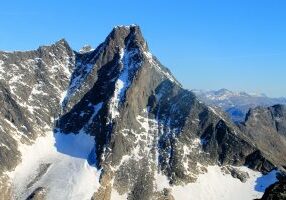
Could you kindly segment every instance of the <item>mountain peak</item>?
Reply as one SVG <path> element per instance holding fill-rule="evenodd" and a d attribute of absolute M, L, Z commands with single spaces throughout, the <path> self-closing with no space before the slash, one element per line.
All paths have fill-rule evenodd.
<path fill-rule="evenodd" d="M 73 51 L 69 44 L 68 43 L 64 38 L 61 39 L 52 44 L 48 45 L 43 45 L 39 46 L 37 50 L 40 51 L 50 51 L 50 49 L 57 49 L 68 50 L 66 51 L 71 52 Z"/>
<path fill-rule="evenodd" d="M 67 41 L 65 41 L 67 40 L 63 38 L 59 40 L 53 45 L 58 46 L 63 46 L 63 47 L 71 49 L 71 48 Z"/>
<path fill-rule="evenodd" d="M 113 30 L 114 29 L 124 29 L 139 28 L 140 29 L 139 25 L 135 24 L 130 24 L 132 25 L 120 25 L 114 26 Z"/>
<path fill-rule="evenodd" d="M 110 44 L 113 46 L 123 47 L 132 48 L 136 47 L 141 49 L 144 50 L 148 50 L 148 47 L 146 42 L 142 34 L 140 27 L 137 25 L 131 25 L 125 26 L 121 25 L 119 26 L 115 26 L 112 30 L 110 34 L 108 36 L 106 40 L 106 43 Z"/>

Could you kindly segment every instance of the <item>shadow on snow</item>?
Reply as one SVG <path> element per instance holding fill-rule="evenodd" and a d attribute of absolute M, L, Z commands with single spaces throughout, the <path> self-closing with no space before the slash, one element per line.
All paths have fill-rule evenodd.
<path fill-rule="evenodd" d="M 271 185 L 272 184 L 278 181 L 277 176 L 276 178 L 277 170 L 272 170 L 272 171 L 265 175 L 263 175 L 260 177 L 256 179 L 255 190 L 259 192 L 265 192 L 265 189 Z"/>
<path fill-rule="evenodd" d="M 81 159 L 86 159 L 89 165 L 95 165 L 96 161 L 95 146 L 95 141 L 93 137 L 85 133 L 79 132 L 81 133 L 75 134 L 72 133 L 68 134 L 64 134 L 56 130 L 54 131 L 55 145 L 57 151 L 63 154 L 69 155 L 69 156 Z"/>

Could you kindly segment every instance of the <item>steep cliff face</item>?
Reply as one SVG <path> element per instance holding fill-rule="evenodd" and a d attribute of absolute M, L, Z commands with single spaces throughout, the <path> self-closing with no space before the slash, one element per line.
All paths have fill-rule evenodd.
<path fill-rule="evenodd" d="M 169 71 L 151 54 L 138 26 L 116 26 L 103 43 L 94 50 L 85 52 L 73 52 L 64 40 L 48 47 L 40 47 L 37 51 L 9 53 L 1 52 L 0 56 L 2 72 L 0 82 L 0 99 L 3 103 L 0 119 L 2 129 L 1 135 L 0 168 L 2 172 L 16 168 L 14 174 L 2 173 L 2 191 L 6 190 L 6 197 L 11 187 L 3 182 L 11 178 L 12 191 L 17 199 L 38 197 L 51 199 L 76 198 L 86 199 L 88 195 L 94 199 L 116 199 L 120 198 L 137 199 L 167 199 L 180 198 L 174 194 L 180 194 L 176 188 L 186 184 L 195 182 L 203 174 L 222 173 L 229 177 L 238 178 L 234 184 L 254 184 L 256 178 L 263 175 L 253 170 L 267 173 L 275 167 L 269 154 L 262 149 L 235 125 L 231 121 L 224 113 L 200 102 L 192 92 L 185 90 Z M 21 148 L 22 144 L 31 144 L 41 155 L 33 165 L 24 159 L 20 166 L 16 166 L 24 152 Z M 26 168 L 34 169 L 35 173 L 22 175 Z M 19 76 L 19 81 L 9 82 L 15 75 Z M 41 135 L 48 135 L 39 139 L 33 144 L 34 140 Z M 239 167 L 244 165 L 249 166 L 252 170 Z M 62 192 L 58 192 L 56 187 L 62 187 Z M 281 123 L 278 130 L 285 130 Z M 63 182 L 57 179 L 59 173 Z M 45 145 L 45 153 L 40 152 Z M 53 134 L 46 134 L 53 129 Z M 253 174 L 249 179 L 248 172 Z M 27 177 L 34 177 L 30 181 Z"/>

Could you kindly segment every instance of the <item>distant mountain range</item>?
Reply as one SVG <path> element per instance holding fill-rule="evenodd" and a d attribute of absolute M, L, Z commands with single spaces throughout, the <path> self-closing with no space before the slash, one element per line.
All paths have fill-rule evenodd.
<path fill-rule="evenodd" d="M 240 122 L 244 121 L 246 115 L 250 108 L 254 108 L 258 106 L 269 107 L 278 104 L 286 104 L 286 98 L 280 97 L 282 98 L 273 98 L 269 97 L 264 94 L 251 94 L 244 92 L 234 92 L 227 89 L 222 89 L 218 90 L 212 90 L 208 91 L 200 90 L 191 90 L 196 94 L 200 100 L 209 105 L 219 107 L 230 115 L 234 122 Z"/>

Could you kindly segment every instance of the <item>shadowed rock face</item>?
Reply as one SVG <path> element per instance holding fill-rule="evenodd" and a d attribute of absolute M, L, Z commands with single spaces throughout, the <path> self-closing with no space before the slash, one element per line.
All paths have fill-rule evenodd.
<path fill-rule="evenodd" d="M 240 125 L 241 130 L 246 134 L 261 151 L 268 155 L 268 157 L 274 164 L 285 166 L 286 164 L 286 130 L 286 107 L 283 105 L 276 105 L 271 107 L 266 108 L 262 107 L 258 107 L 249 111 L 246 118 L 246 121 Z"/>
<path fill-rule="evenodd" d="M 12 78 L 4 73 L 0 74 L 0 99 L 3 103 L 0 118 L 1 127 L 4 127 L 0 137 L 1 142 L 11 148 L 10 150 L 3 145 L 0 154 L 0 170 L 10 170 L 14 168 L 21 158 L 16 145 L 21 144 L 20 140 L 26 143 L 32 143 L 37 136 L 45 134 L 48 129 L 53 128 L 58 132 L 66 134 L 84 132 L 95 137 L 95 150 L 91 156 L 91 163 L 96 162 L 97 168 L 102 168 L 100 181 L 101 187 L 94 195 L 93 199 L 109 199 L 113 188 L 120 194 L 128 193 L 128 199 L 173 199 L 169 190 L 156 191 L 154 181 L 159 169 L 167 176 L 170 183 L 174 185 L 192 182 L 196 180 L 198 174 L 205 170 L 204 166 L 217 164 L 238 166 L 247 165 L 254 169 L 264 172 L 269 171 L 274 167 L 269 153 L 259 148 L 253 140 L 236 126 L 231 121 L 225 114 L 201 103 L 193 93 L 183 89 L 167 68 L 166 68 L 151 54 L 138 26 L 116 26 L 103 43 L 98 46 L 95 50 L 84 53 L 73 52 L 63 40 L 49 47 L 40 47 L 37 51 L 8 53 L 0 52 L 1 65 L 0 69 L 11 70 L 9 73 L 27 76 L 16 82 L 9 82 Z M 231 170 L 232 175 L 244 179 L 245 175 Z M 286 127 L 281 122 L 278 126 L 281 134 Z M 14 155 L 10 161 L 8 154 Z M 67 95 L 61 97 L 65 90 Z M 18 132 L 21 137 L 17 139 Z M 34 195 L 39 195 L 37 190 Z"/>
<path fill-rule="evenodd" d="M 45 193 L 46 193 L 45 189 L 40 187 L 41 188 L 37 188 L 27 199 L 28 200 L 45 200 Z"/>
<path fill-rule="evenodd" d="M 282 177 L 279 181 L 273 184 L 267 188 L 261 200 L 285 200 L 286 198 L 286 177 Z"/>

